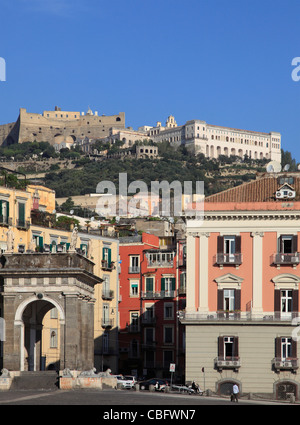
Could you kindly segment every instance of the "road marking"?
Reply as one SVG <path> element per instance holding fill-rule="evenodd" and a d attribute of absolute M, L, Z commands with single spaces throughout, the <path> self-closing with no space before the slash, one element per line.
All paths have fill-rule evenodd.
<path fill-rule="evenodd" d="M 57 392 L 51 392 L 47 393 L 46 393 L 34 395 L 23 397 L 18 398 L 10 400 L 0 400 L 0 404 L 4 404 L 16 402 L 22 401 L 39 398 L 42 397 L 46 397 L 53 394 L 53 395 Z"/>

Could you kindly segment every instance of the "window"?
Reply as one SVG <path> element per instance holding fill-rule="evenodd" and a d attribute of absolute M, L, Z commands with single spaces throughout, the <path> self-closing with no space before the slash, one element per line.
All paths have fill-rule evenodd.
<path fill-rule="evenodd" d="M 165 297 L 166 296 L 174 296 L 175 290 L 175 278 L 173 277 L 164 277 L 162 278 L 161 279 L 161 290 Z"/>
<path fill-rule="evenodd" d="M 130 312 L 130 331 L 133 332 L 138 332 L 139 330 L 139 313 L 137 312 Z"/>
<path fill-rule="evenodd" d="M 111 268 L 111 249 L 106 247 L 103 248 L 102 259 L 102 267 L 105 268 Z"/>
<path fill-rule="evenodd" d="M 130 260 L 129 273 L 138 273 L 140 272 L 139 261 L 139 256 L 130 256 Z"/>
<path fill-rule="evenodd" d="M 55 307 L 51 309 L 50 314 L 50 318 L 53 319 L 57 319 L 58 317 L 58 312 L 56 307 Z"/>
<path fill-rule="evenodd" d="M 103 314 L 102 318 L 103 322 L 104 325 L 109 324 L 109 304 L 103 304 L 102 311 L 102 316 Z"/>
<path fill-rule="evenodd" d="M 131 281 L 130 284 L 130 296 L 133 297 L 138 297 L 139 293 L 139 281 Z"/>
<path fill-rule="evenodd" d="M 154 277 L 146 277 L 146 292 L 153 292 L 154 290 Z"/>
<path fill-rule="evenodd" d="M 298 315 L 298 289 L 275 289 L 274 298 L 274 310 L 276 318 L 290 318 Z"/>
<path fill-rule="evenodd" d="M 217 302 L 218 316 L 222 317 L 226 316 L 228 318 L 232 318 L 239 317 L 241 306 L 241 289 L 233 289 L 225 288 L 223 289 L 218 289 L 218 298 Z"/>
<path fill-rule="evenodd" d="M 238 358 L 238 337 L 234 336 L 223 336 L 219 337 L 218 358 L 221 360 L 237 360 Z"/>
<path fill-rule="evenodd" d="M 138 341 L 134 339 L 135 340 L 130 341 L 130 357 L 133 358 L 138 358 L 139 356 L 138 345 Z"/>
<path fill-rule="evenodd" d="M 173 319 L 174 313 L 174 307 L 173 303 L 164 303 L 164 319 L 168 320 L 169 319 Z"/>
<path fill-rule="evenodd" d="M 154 304 L 147 305 L 146 303 L 145 308 L 143 315 L 143 322 L 147 324 L 154 323 L 155 321 L 155 315 L 154 308 Z"/>
<path fill-rule="evenodd" d="M 298 239 L 296 235 L 281 235 L 278 240 L 278 252 L 281 253 L 286 254 L 293 253 L 297 252 Z"/>
<path fill-rule="evenodd" d="M 109 350 L 109 334 L 106 332 L 104 332 L 102 336 L 102 350 L 103 354 L 108 354 Z"/>
<path fill-rule="evenodd" d="M 0 223 L 7 224 L 8 224 L 9 212 L 9 202 L 1 200 L 0 201 Z"/>
<path fill-rule="evenodd" d="M 19 202 L 18 203 L 18 226 L 20 226 L 24 227 L 25 225 L 25 203 Z"/>
<path fill-rule="evenodd" d="M 218 236 L 217 245 L 217 264 L 241 264 L 241 236 L 237 235 L 227 235 L 225 236 Z"/>
<path fill-rule="evenodd" d="M 164 329 L 164 343 L 167 344 L 173 344 L 173 327 L 165 326 Z"/>
<path fill-rule="evenodd" d="M 50 348 L 57 348 L 57 330 L 55 329 L 51 329 L 50 332 Z"/>
<path fill-rule="evenodd" d="M 173 351 L 169 350 L 164 350 L 163 355 L 164 367 L 169 369 L 170 365 L 173 361 Z"/>

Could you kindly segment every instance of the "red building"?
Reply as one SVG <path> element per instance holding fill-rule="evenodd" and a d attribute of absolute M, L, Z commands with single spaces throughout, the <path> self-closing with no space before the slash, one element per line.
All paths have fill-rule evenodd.
<path fill-rule="evenodd" d="M 119 347 L 120 351 L 119 368 L 120 373 L 134 373 L 139 376 L 156 377 L 170 377 L 170 364 L 175 363 L 175 376 L 184 381 L 185 368 L 184 363 L 184 349 L 185 345 L 184 330 L 178 319 L 178 311 L 185 308 L 185 241 L 175 241 L 173 237 L 159 237 L 145 233 L 143 235 L 125 238 L 120 238 L 120 264 L 121 268 L 119 285 L 120 291 L 119 314 Z"/>

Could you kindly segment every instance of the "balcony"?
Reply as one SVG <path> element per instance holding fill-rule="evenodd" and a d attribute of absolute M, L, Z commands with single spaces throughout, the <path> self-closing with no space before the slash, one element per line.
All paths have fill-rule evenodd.
<path fill-rule="evenodd" d="M 101 266 L 103 270 L 110 271 L 111 271 L 115 269 L 115 265 L 114 262 L 110 262 L 110 263 L 107 261 L 106 260 L 102 260 L 101 262 Z"/>
<path fill-rule="evenodd" d="M 283 370 L 288 370 L 293 372 L 297 370 L 299 366 L 298 362 L 298 358 L 290 358 L 284 359 L 276 357 L 272 359 L 272 365 L 277 373 L 278 371 Z"/>
<path fill-rule="evenodd" d="M 176 292 L 175 290 L 172 290 L 168 291 L 156 291 L 158 292 L 149 291 L 141 292 L 141 298 L 146 299 L 157 299 L 172 298 L 176 297 Z"/>
<path fill-rule="evenodd" d="M 111 328 L 113 327 L 114 319 L 105 319 L 107 318 L 101 320 L 101 324 L 102 328 L 107 328 L 105 329 Z"/>
<path fill-rule="evenodd" d="M 102 292 L 102 299 L 105 300 L 112 300 L 114 297 L 114 291 L 112 290 L 105 290 L 105 288 Z"/>
<path fill-rule="evenodd" d="M 238 358 L 233 356 L 231 357 L 218 357 L 214 359 L 215 367 L 219 370 L 217 371 L 221 371 L 224 369 L 232 369 L 237 372 L 241 365 L 239 356 Z"/>
<path fill-rule="evenodd" d="M 1 215 L 0 218 L 0 226 L 11 226 L 12 224 L 12 218 L 11 218 L 4 216 Z"/>
<path fill-rule="evenodd" d="M 245 322 L 249 323 L 250 321 L 257 322 L 278 322 L 283 323 L 290 322 L 294 318 L 299 316 L 299 312 L 284 313 L 271 311 L 269 312 L 252 312 L 252 310 L 246 311 L 239 311 L 219 311 L 195 312 L 190 312 L 178 311 L 178 317 L 181 322 L 185 324 L 194 323 L 213 322 L 217 323 L 220 321 L 230 321 Z"/>
<path fill-rule="evenodd" d="M 131 274 L 138 273 L 136 274 L 140 273 L 140 266 L 136 266 L 132 267 L 129 267 L 129 273 Z"/>
<path fill-rule="evenodd" d="M 217 253 L 215 259 L 215 263 L 220 266 L 229 265 L 233 265 L 238 266 L 242 264 L 242 254 L 240 253 L 229 254 L 225 253 Z"/>
<path fill-rule="evenodd" d="M 283 265 L 291 265 L 295 267 L 300 263 L 300 253 L 296 252 L 294 253 L 278 253 L 274 254 L 272 258 L 271 257 L 271 262 L 279 267 Z"/>
<path fill-rule="evenodd" d="M 142 325 L 155 325 L 156 323 L 156 317 L 152 316 L 146 316 L 142 315 L 142 319 L 141 321 Z"/>
<path fill-rule="evenodd" d="M 28 230 L 30 227 L 30 221 L 18 220 L 16 220 L 16 225 L 18 229 L 24 230 Z"/>

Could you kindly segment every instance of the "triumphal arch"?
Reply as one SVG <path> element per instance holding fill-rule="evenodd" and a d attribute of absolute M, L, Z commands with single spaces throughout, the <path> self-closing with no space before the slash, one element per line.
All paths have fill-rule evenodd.
<path fill-rule="evenodd" d="M 60 350 L 59 369 L 82 370 L 89 370 L 93 368 L 94 364 L 94 286 L 103 280 L 93 274 L 94 263 L 87 258 L 75 252 L 62 253 L 28 252 L 5 254 L 0 260 L 0 305 L 1 313 L 5 326 L 5 339 L 1 342 L 2 350 L 1 367 L 11 371 L 37 371 L 42 370 L 41 353 L 43 319 L 46 313 L 55 307 L 59 313 L 60 325 Z"/>

